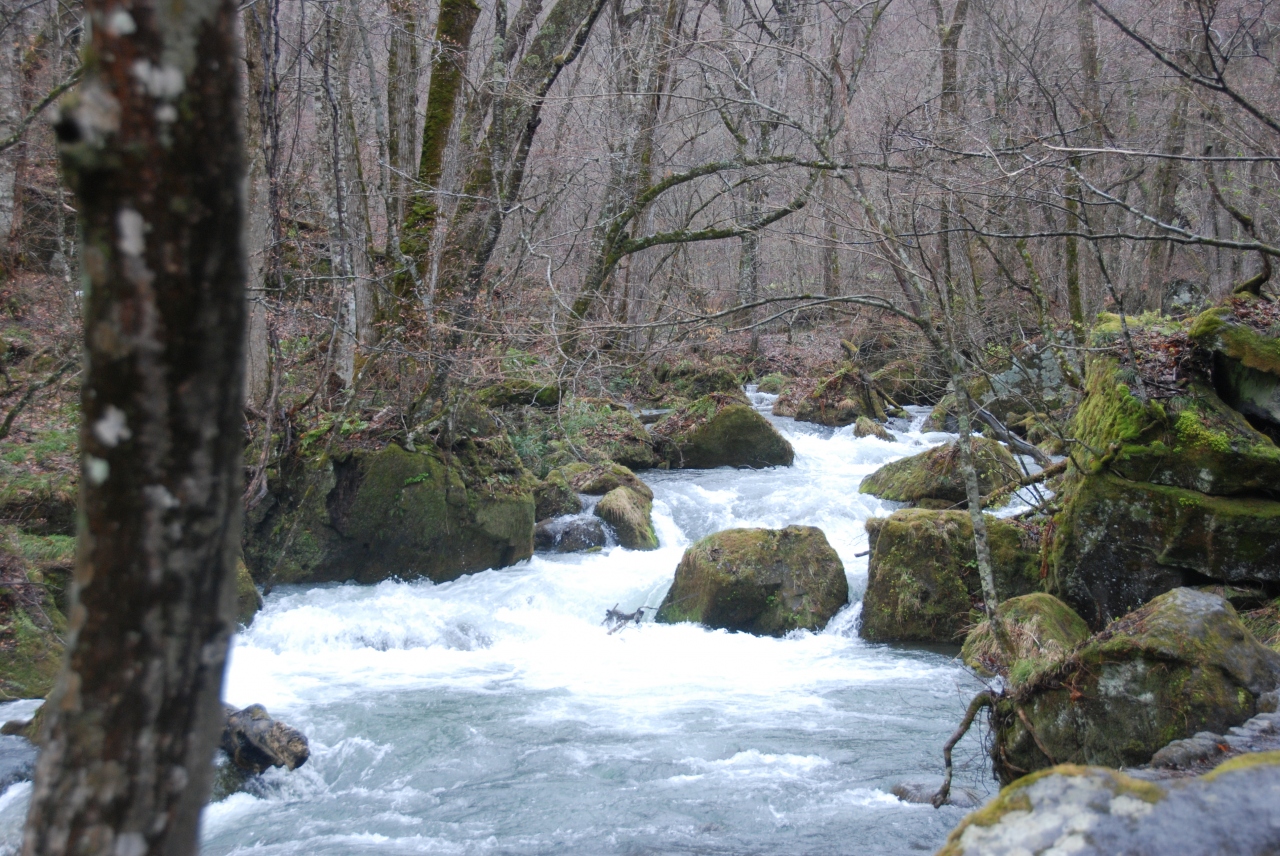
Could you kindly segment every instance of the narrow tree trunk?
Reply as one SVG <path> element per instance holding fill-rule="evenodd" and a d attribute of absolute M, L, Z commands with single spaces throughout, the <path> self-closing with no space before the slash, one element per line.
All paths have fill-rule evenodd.
<path fill-rule="evenodd" d="M 186 855 L 197 851 L 199 814 L 210 793 L 213 754 L 221 722 L 220 695 L 228 639 L 233 629 L 234 559 L 239 546 L 245 296 L 241 193 L 243 176 L 235 2 L 231 0 L 158 0 L 127 13 L 113 0 L 86 0 L 91 25 L 85 82 L 56 125 L 63 162 L 79 201 L 86 278 L 80 524 L 66 664 L 50 699 L 23 849 L 25 856 L 64 854 Z"/>
<path fill-rule="evenodd" d="M 245 241 L 248 266 L 246 297 L 248 302 L 246 352 L 246 401 L 254 408 L 262 406 L 267 398 L 271 370 L 268 326 L 265 300 L 267 283 L 273 272 L 270 255 L 276 250 L 273 246 L 272 212 L 267 164 L 269 141 L 263 114 L 264 106 L 271 105 L 267 71 L 263 58 L 267 49 L 267 31 L 270 25 L 256 5 L 246 10 L 242 17 L 246 68 L 245 107 L 245 134 L 247 146 Z"/>

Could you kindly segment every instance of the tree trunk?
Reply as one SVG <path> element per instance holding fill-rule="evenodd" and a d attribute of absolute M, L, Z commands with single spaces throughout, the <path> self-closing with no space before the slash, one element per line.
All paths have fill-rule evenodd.
<path fill-rule="evenodd" d="M 220 695 L 228 640 L 233 629 L 234 561 L 239 545 L 245 295 L 241 192 L 243 176 L 235 4 L 232 0 L 160 0 L 127 13 L 112 0 L 86 0 L 92 35 L 81 93 L 66 106 L 56 129 L 67 174 L 78 196 L 86 277 L 80 521 L 67 659 L 50 699 L 23 849 L 25 856 L 64 854 L 188 854 L 197 851 L 200 812 L 210 793 L 213 755 L 221 722 Z"/>
<path fill-rule="evenodd" d="M 271 143 L 264 118 L 264 108 L 271 109 L 273 103 L 264 55 L 269 48 L 267 35 L 270 25 L 258 6 L 246 9 L 242 18 L 246 67 L 245 112 L 245 134 L 247 146 L 245 241 L 248 267 L 247 297 L 246 400 L 251 407 L 261 407 L 267 399 L 271 371 L 268 324 L 265 301 L 267 284 L 273 273 L 271 258 L 275 250 L 267 159 Z"/>

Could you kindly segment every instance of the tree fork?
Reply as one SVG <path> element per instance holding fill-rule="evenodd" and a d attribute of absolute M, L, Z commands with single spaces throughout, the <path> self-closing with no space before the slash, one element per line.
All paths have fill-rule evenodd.
<path fill-rule="evenodd" d="M 56 130 L 65 171 L 79 199 L 85 291 L 85 376 L 82 388 L 80 517 L 67 658 L 48 703 L 23 852 L 27 856 L 76 853 L 180 856 L 197 851 L 200 810 L 210 794 L 227 644 L 234 627 L 234 564 L 240 533 L 243 355 L 246 268 L 242 243 L 242 148 L 234 0 L 86 0 L 92 42 L 85 47 L 85 84 L 63 107 Z"/>

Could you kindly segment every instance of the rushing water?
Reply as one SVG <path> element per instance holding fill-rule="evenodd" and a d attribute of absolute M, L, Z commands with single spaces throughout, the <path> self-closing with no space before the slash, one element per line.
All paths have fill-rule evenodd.
<path fill-rule="evenodd" d="M 423 853 L 474 854 L 902 854 L 934 851 L 964 811 L 901 803 L 888 790 L 902 780 L 937 780 L 941 749 L 976 685 L 948 652 L 865 644 L 855 632 L 866 573 L 864 521 L 896 507 L 857 492 L 861 479 L 884 463 L 946 439 L 899 422 L 893 443 L 773 417 L 797 451 L 791 469 L 648 472 L 661 550 L 637 553 L 613 546 L 595 554 L 536 556 L 528 562 L 439 585 L 424 582 L 277 589 L 233 649 L 224 697 L 236 706 L 257 702 L 310 736 L 312 759 L 297 772 L 270 771 L 254 789 L 208 807 L 204 821 L 204 854 Z M 853 601 L 823 632 L 776 639 L 646 622 L 611 634 L 599 622 L 609 606 L 627 610 L 660 604 L 685 545 L 723 528 L 795 524 L 820 526 L 845 563 Z M 0 855 L 13 843 L 30 787 L 23 783 L 0 795 Z M 960 785 L 986 790 L 977 740 L 970 736 L 957 751 Z M 772 396 L 752 395 L 766 413 Z"/>

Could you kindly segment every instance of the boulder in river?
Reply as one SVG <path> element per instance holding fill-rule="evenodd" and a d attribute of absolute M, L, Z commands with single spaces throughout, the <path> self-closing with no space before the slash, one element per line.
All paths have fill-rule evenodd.
<path fill-rule="evenodd" d="M 1173 853 L 1182 856 L 1269 856 L 1280 851 L 1280 751 L 1237 756 L 1203 776 L 1159 782 L 1147 781 L 1114 770 L 1065 764 L 1022 778 L 1004 788 L 990 804 L 972 813 L 954 830 L 937 856 L 1033 856 L 1070 853 L 1076 856 L 1166 856 Z"/>
<path fill-rule="evenodd" d="M 971 611 L 983 601 L 969 512 L 902 509 L 887 518 L 867 520 L 870 551 L 867 588 L 863 600 L 860 635 L 871 641 L 957 642 L 971 622 Z M 1038 546 L 1034 536 L 1009 522 L 990 517 L 986 520 L 998 593 L 1006 598 L 1034 592 L 1040 585 Z"/>
<path fill-rule="evenodd" d="M 1003 781 L 1058 763 L 1082 763 L 1117 767 L 1144 764 L 1163 746 L 1202 731 L 1222 732 L 1253 717 L 1259 710 L 1259 699 L 1280 686 L 1280 654 L 1258 643 L 1225 599 L 1207 592 L 1179 587 L 1160 596 L 1138 610 L 1117 620 L 1082 646 L 1061 666 L 1017 687 L 996 705 L 995 769 Z"/>
<path fill-rule="evenodd" d="M 663 623 L 695 622 L 707 627 L 748 632 L 757 635 L 780 636 L 797 629 L 819 631 L 849 600 L 848 584 L 841 561 L 819 528 L 791 525 L 783 529 L 729 529 L 707 536 L 688 548 L 680 561 L 673 583 L 659 609 L 656 620 Z"/>
<path fill-rule="evenodd" d="M 791 464 L 795 456 L 792 447 L 764 417 L 736 396 L 713 394 L 702 398 L 685 407 L 678 409 L 654 426 L 654 434 L 659 442 L 660 451 L 671 466 L 689 468 L 711 468 L 723 466 L 757 468 Z"/>
<path fill-rule="evenodd" d="M 621 486 L 627 486 L 651 501 L 653 497 L 652 490 L 628 468 L 612 461 L 599 464 L 574 463 L 561 468 L 570 486 L 578 493 L 595 496 L 602 496 Z"/>
<path fill-rule="evenodd" d="M 309 745 L 306 737 L 299 730 L 272 718 L 263 705 L 255 704 L 239 710 L 229 706 L 224 706 L 224 726 L 219 745 L 236 767 L 252 774 L 258 774 L 273 766 L 293 770 L 303 765 L 309 758 Z"/>
<path fill-rule="evenodd" d="M 627 485 L 620 485 L 604 495 L 596 505 L 594 513 L 611 526 L 617 535 L 619 544 L 626 548 L 636 550 L 654 550 L 659 544 L 651 520 L 652 504 L 651 493 L 646 495 Z"/>
<path fill-rule="evenodd" d="M 959 464 L 959 441 L 951 441 L 918 454 L 887 464 L 862 480 L 860 491 L 891 501 L 918 503 L 925 500 L 951 504 L 963 503 L 966 499 L 964 479 Z M 984 496 L 1022 476 L 1013 456 L 998 442 L 974 435 L 973 440 L 975 466 L 978 472 L 980 491 Z"/>
<path fill-rule="evenodd" d="M 568 482 L 562 469 L 551 470 L 533 490 L 535 502 L 535 520 L 542 521 L 569 514 L 576 514 L 582 510 L 582 504 L 577 493 Z"/>
<path fill-rule="evenodd" d="M 795 383 L 774 404 L 773 412 L 777 415 L 791 416 L 798 420 L 835 427 L 854 424 L 860 416 L 882 421 L 886 418 L 883 401 L 863 367 L 856 364 L 848 364 L 818 383 Z"/>
<path fill-rule="evenodd" d="M 535 549 L 540 552 L 580 552 L 602 547 L 608 542 L 601 519 L 582 514 L 540 521 L 535 529 Z"/>
<path fill-rule="evenodd" d="M 1003 600 L 998 609 L 1012 648 L 1012 656 L 998 644 L 989 622 L 985 620 L 970 630 L 965 639 L 961 655 L 965 665 L 985 675 L 1001 674 L 1014 686 L 1026 683 L 1042 672 L 1060 666 L 1074 650 L 1089 638 L 1090 632 L 1086 623 L 1069 606 L 1047 593 L 1036 592 Z"/>
<path fill-rule="evenodd" d="M 854 426 L 854 435 L 859 438 L 868 437 L 874 437 L 889 442 L 893 442 L 895 437 L 882 425 L 864 416 L 858 418 Z"/>
<path fill-rule="evenodd" d="M 410 451 L 394 444 L 376 451 L 357 450 L 347 454 L 288 460 L 266 499 L 246 516 L 244 556 L 256 579 L 263 583 L 346 581 L 373 583 L 393 577 L 427 577 L 438 582 L 454 579 L 466 573 L 507 566 L 531 556 L 533 549 L 536 481 L 521 464 L 504 432 L 460 437 L 447 451 L 432 444 Z"/>

